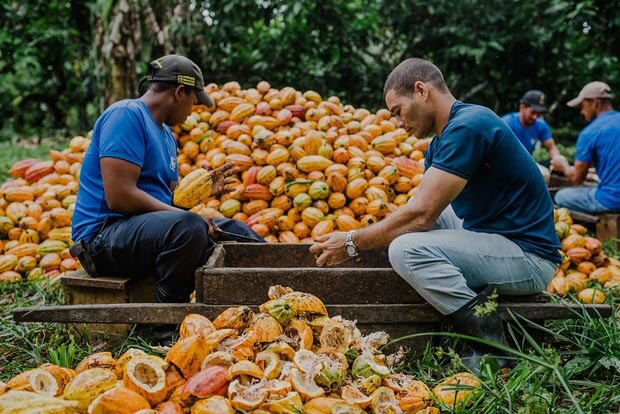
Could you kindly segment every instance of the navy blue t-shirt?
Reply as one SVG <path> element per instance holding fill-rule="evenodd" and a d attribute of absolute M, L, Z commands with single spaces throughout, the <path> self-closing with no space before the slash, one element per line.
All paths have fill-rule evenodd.
<path fill-rule="evenodd" d="M 85 155 L 79 181 L 79 187 L 72 225 L 72 237 L 74 241 L 82 240 L 89 242 L 95 237 L 106 217 L 124 217 L 121 213 L 112 210 L 108 207 L 105 197 L 99 159 L 106 157 L 118 158 L 133 163 L 142 169 L 136 186 L 165 204 L 172 204 L 172 196 L 171 183 L 178 180 L 178 171 L 176 155 L 177 144 L 169 127 L 165 125 L 157 125 L 145 103 L 138 99 L 118 101 L 104 111 L 94 125 L 91 144 Z"/>
<path fill-rule="evenodd" d="M 525 129 L 519 119 L 519 112 L 514 112 L 504 115 L 502 118 L 510 127 L 513 132 L 529 153 L 532 154 L 538 141 L 544 142 L 552 138 L 551 131 L 548 124 L 543 119 L 537 118 L 533 124 Z"/>
<path fill-rule="evenodd" d="M 620 210 L 620 111 L 610 111 L 598 115 L 579 135 L 576 146 L 576 161 L 593 162 L 600 180 L 595 196 L 600 203 L 611 210 Z"/>
<path fill-rule="evenodd" d="M 544 180 L 531 156 L 515 137 L 508 125 L 488 108 L 456 101 L 452 106 L 449 119 L 440 136 L 433 139 L 426 152 L 426 169 L 431 166 L 466 179 L 468 183 L 452 203 L 456 215 L 464 220 L 464 228 L 471 231 L 503 235 L 517 244 L 521 249 L 556 263 L 562 261 L 558 252 L 560 244 L 555 231 L 553 215 L 553 204 Z"/>

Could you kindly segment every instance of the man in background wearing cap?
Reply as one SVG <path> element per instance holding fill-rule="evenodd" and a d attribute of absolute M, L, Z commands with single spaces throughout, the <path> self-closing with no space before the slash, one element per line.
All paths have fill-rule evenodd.
<path fill-rule="evenodd" d="M 620 113 L 613 110 L 611 102 L 611 89 L 606 83 L 595 81 L 584 86 L 577 97 L 566 104 L 570 107 L 579 107 L 586 121 L 590 122 L 579 135 L 577 140 L 575 162 L 574 166 L 570 166 L 566 158 L 562 157 L 552 160 L 553 169 L 563 172 L 574 184 L 582 184 L 587 176 L 589 164 L 593 162 L 600 181 L 597 187 L 580 187 L 566 188 L 556 192 L 555 203 L 559 206 L 586 213 L 598 213 L 620 211 Z"/>
<path fill-rule="evenodd" d="M 561 155 L 553 140 L 549 126 L 539 115 L 549 112 L 545 104 L 546 97 L 541 91 L 535 90 L 531 90 L 526 92 L 520 100 L 519 111 L 510 113 L 503 116 L 502 119 L 506 122 L 522 144 L 530 154 L 533 154 L 537 142 L 540 141 L 548 152 L 550 160 Z M 550 172 L 548 168 L 538 163 L 537 165 L 548 185 L 550 178 Z"/>
<path fill-rule="evenodd" d="M 90 147 L 85 155 L 80 177 L 80 185 L 72 225 L 72 235 L 77 247 L 74 251 L 89 274 L 134 277 L 154 276 L 157 282 L 157 300 L 162 303 L 187 302 L 194 287 L 194 271 L 205 262 L 212 250 L 214 230 L 223 229 L 240 237 L 241 241 L 264 240 L 241 222 L 221 219 L 216 225 L 198 215 L 172 206 L 173 190 L 178 181 L 177 144 L 169 126 L 182 123 L 191 113 L 193 105 L 200 103 L 213 107 L 213 102 L 205 92 L 202 73 L 195 63 L 182 55 L 167 55 L 150 63 L 149 88 L 139 99 L 126 99 L 115 103 L 105 110 L 95 123 Z M 214 196 L 229 191 L 230 176 L 236 172 L 229 164 L 212 171 Z"/>

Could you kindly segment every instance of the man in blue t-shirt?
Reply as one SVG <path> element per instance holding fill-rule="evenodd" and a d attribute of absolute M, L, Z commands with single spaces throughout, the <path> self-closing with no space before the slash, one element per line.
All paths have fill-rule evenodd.
<path fill-rule="evenodd" d="M 172 205 L 173 191 L 178 181 L 177 144 L 169 126 L 182 123 L 191 113 L 193 105 L 198 102 L 213 107 L 213 102 L 205 92 L 202 73 L 195 63 L 182 55 L 167 55 L 150 63 L 149 88 L 141 98 L 124 100 L 114 103 L 99 117 L 94 126 L 91 145 L 84 157 L 72 227 L 72 236 L 75 243 L 72 253 L 77 256 L 89 274 L 123 276 L 133 278 L 152 276 L 157 282 L 157 300 L 164 303 L 175 302 L 187 302 L 194 287 L 195 270 L 206 263 L 219 228 L 238 235 L 244 242 L 249 238 L 258 242 L 263 239 L 242 223 L 230 220 L 212 221 Z M 226 186 L 233 180 L 229 176 L 237 172 L 232 166 L 227 165 L 212 171 L 213 185 L 212 194 L 216 195 L 232 190 Z"/>
<path fill-rule="evenodd" d="M 405 60 L 392 71 L 385 83 L 384 95 L 388 108 L 418 137 L 436 135 L 426 151 L 426 171 L 414 198 L 381 221 L 365 228 L 347 233 L 339 232 L 319 237 L 310 251 L 318 255 L 317 265 L 334 265 L 357 255 L 358 251 L 389 246 L 390 261 L 396 272 L 408 282 L 430 304 L 452 320 L 455 330 L 505 344 L 502 322 L 497 312 L 478 317 L 474 314 L 477 306 L 486 303 L 493 289 L 500 294 L 527 295 L 543 291 L 550 281 L 561 259 L 557 250 L 560 246 L 554 227 L 552 202 L 543 179 L 531 157 L 504 122 L 488 108 L 459 101 L 450 93 L 438 68 L 429 61 L 414 58 Z M 473 370 L 477 370 L 486 349 L 472 344 L 470 351 L 460 359 Z"/>
<path fill-rule="evenodd" d="M 579 107 L 586 121 L 590 122 L 579 135 L 576 146 L 575 166 L 570 166 L 567 160 L 563 157 L 553 161 L 553 167 L 564 174 L 574 183 L 578 185 L 582 184 L 586 178 L 590 164 L 594 164 L 599 180 L 598 187 L 575 187 L 562 189 L 555 194 L 555 202 L 559 206 L 586 213 L 620 212 L 620 113 L 613 110 L 611 100 L 612 94 L 608 84 L 598 81 L 594 81 L 584 86 L 577 97 L 566 104 L 570 107 Z"/>
<path fill-rule="evenodd" d="M 540 116 L 548 111 L 545 105 L 546 96 L 539 90 L 530 90 L 525 93 L 520 101 L 519 108 L 519 112 L 514 112 L 504 115 L 502 118 L 509 126 L 521 143 L 531 155 L 533 154 L 536 144 L 540 141 L 547 151 L 551 160 L 561 155 L 554 141 L 549 126 Z M 540 164 L 536 164 L 543 175 L 547 184 L 550 178 L 550 172 L 548 168 Z"/>

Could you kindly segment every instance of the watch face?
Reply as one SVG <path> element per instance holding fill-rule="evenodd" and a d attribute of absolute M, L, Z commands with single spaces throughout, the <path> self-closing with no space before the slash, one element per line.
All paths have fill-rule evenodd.
<path fill-rule="evenodd" d="M 346 251 L 349 256 L 353 256 L 357 254 L 355 246 L 349 245 L 347 246 L 346 247 Z"/>

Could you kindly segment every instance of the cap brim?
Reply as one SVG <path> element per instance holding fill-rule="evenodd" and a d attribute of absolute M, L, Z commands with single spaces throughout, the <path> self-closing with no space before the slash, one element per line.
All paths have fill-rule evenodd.
<path fill-rule="evenodd" d="M 548 112 L 548 108 L 544 106 L 535 104 L 531 105 L 531 107 L 535 111 L 539 113 L 544 113 Z"/>
<path fill-rule="evenodd" d="M 199 101 L 203 104 L 209 107 L 213 107 L 214 106 L 214 102 L 204 90 L 196 90 L 196 94 Z"/>
<path fill-rule="evenodd" d="M 567 106 L 575 108 L 576 107 L 578 107 L 583 101 L 585 99 L 579 96 L 567 102 Z"/>

